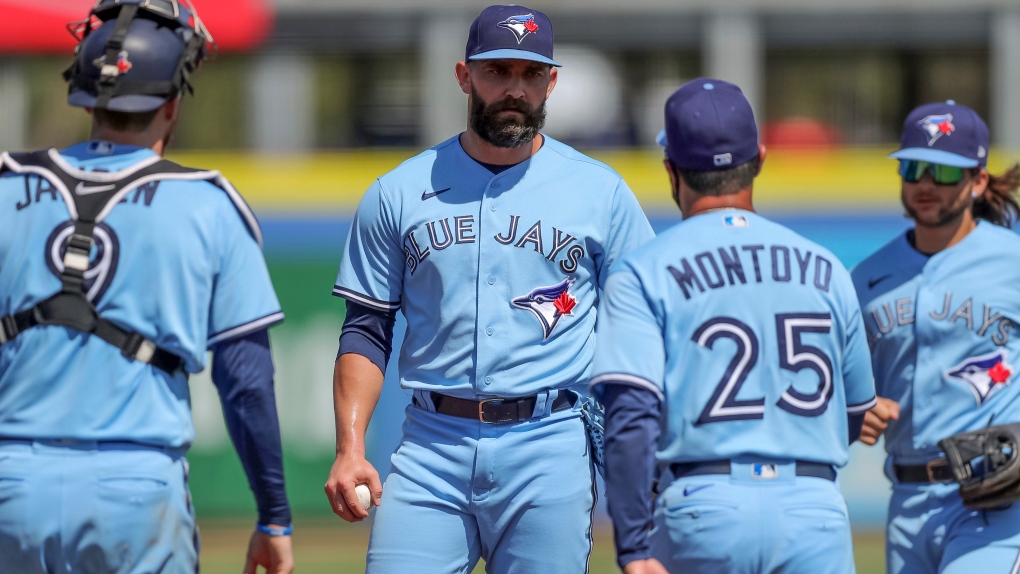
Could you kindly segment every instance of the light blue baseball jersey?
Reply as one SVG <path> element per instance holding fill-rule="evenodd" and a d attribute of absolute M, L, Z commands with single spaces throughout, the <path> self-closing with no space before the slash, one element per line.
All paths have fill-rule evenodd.
<path fill-rule="evenodd" d="M 1012 333 L 1020 318 L 1020 268 L 1015 263 L 1020 252 L 1020 239 L 1015 232 L 983 221 L 959 243 L 928 258 L 911 246 L 905 232 L 854 268 L 853 275 L 867 327 L 878 394 L 900 403 L 900 419 L 890 421 L 884 436 L 886 450 L 900 464 L 915 464 L 941 456 L 936 442 L 947 436 L 988 426 L 1020 421 L 1020 386 L 1016 386 L 1016 358 L 1020 352 L 1020 339 Z"/>
<path fill-rule="evenodd" d="M 599 348 L 591 385 L 612 381 L 636 385 L 654 391 L 662 401 L 663 433 L 657 458 L 662 463 L 701 461 L 755 455 L 770 459 L 815 461 L 841 466 L 848 462 L 848 413 L 860 413 L 874 405 L 875 394 L 864 328 L 849 273 L 828 250 L 756 214 L 739 209 L 702 213 L 679 224 L 618 262 L 608 281 L 599 324 Z"/>
<path fill-rule="evenodd" d="M 621 255 L 653 237 L 653 232 L 631 191 L 616 172 L 549 137 L 534 157 L 496 175 L 467 155 L 455 137 L 408 160 L 370 186 L 358 208 L 344 251 L 334 294 L 379 310 L 402 310 L 408 324 L 399 359 L 400 383 L 406 388 L 439 392 L 464 398 L 521 396 L 586 383 L 594 351 L 596 307 L 611 264 Z"/>
<path fill-rule="evenodd" d="M 269 326 L 283 319 L 260 248 L 261 234 L 252 212 L 222 178 L 223 189 L 207 181 L 158 181 L 131 190 L 96 228 L 96 240 L 86 284 L 88 296 L 104 318 L 141 334 L 184 359 L 187 372 L 198 372 L 206 366 L 208 348 L 217 342 Z M 187 446 L 194 438 L 187 378 L 181 371 L 171 375 L 152 366 L 125 358 L 119 349 L 100 339 L 59 325 L 31 328 L 0 347 L 0 437 L 133 441 L 164 446 Z M 0 316 L 28 309 L 59 291 L 62 249 L 71 230 L 70 215 L 63 196 L 45 178 L 7 173 L 0 183 Z M 51 157 L 69 171 L 128 171 L 159 159 L 150 149 L 101 143 L 82 143 Z"/>

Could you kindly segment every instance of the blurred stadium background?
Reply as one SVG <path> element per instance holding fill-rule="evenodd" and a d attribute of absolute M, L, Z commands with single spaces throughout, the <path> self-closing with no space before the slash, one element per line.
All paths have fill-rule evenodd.
<path fill-rule="evenodd" d="M 1016 0 L 628 0 L 541 0 L 528 3 L 550 15 L 556 31 L 556 58 L 565 64 L 549 105 L 548 133 L 608 163 L 624 175 L 657 229 L 678 222 L 653 138 L 662 126 L 662 103 L 678 84 L 704 74 L 740 84 L 755 107 L 770 156 L 755 192 L 759 210 L 825 245 L 850 267 L 908 225 L 900 212 L 894 163 L 884 157 L 895 148 L 903 116 L 918 103 L 951 98 L 972 107 L 989 121 L 994 143 L 990 164 L 995 172 L 1020 158 L 1020 9 Z M 344 304 L 329 295 L 350 217 L 369 182 L 402 160 L 463 130 L 467 101 L 454 83 L 453 64 L 462 57 L 468 26 L 486 2 L 461 0 L 192 0 L 220 45 L 219 56 L 195 75 L 196 98 L 187 100 L 171 157 L 181 163 L 222 170 L 258 212 L 266 235 L 266 256 L 288 320 L 272 332 L 289 490 L 295 513 L 298 572 L 355 572 L 363 569 L 368 527 L 340 525 L 326 506 L 321 488 L 333 457 L 331 374 Z M 63 25 L 86 14 L 92 0 L 0 0 L 6 24 L 0 35 L 0 150 L 69 145 L 88 136 L 88 116 L 66 106 L 61 71 L 68 65 L 73 44 Z M 192 378 L 193 402 L 198 439 L 191 453 L 194 497 L 204 532 L 204 572 L 236 572 L 254 513 L 252 499 L 224 428 L 214 388 L 205 374 Z M 856 531 L 860 572 L 883 572 L 881 530 L 890 486 L 881 473 L 882 452 L 857 445 L 841 478 Z M 393 370 L 370 430 L 370 460 L 385 474 L 409 397 L 396 386 Z M 614 572 L 610 534 L 602 514 L 592 572 Z"/>

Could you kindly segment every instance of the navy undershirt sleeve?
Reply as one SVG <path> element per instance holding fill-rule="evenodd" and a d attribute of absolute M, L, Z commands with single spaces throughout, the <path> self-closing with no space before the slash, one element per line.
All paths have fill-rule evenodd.
<path fill-rule="evenodd" d="M 381 372 L 385 373 L 387 363 L 392 351 L 393 332 L 397 311 L 383 311 L 370 308 L 347 300 L 346 305 L 347 312 L 339 342 L 338 359 L 341 354 L 352 353 L 364 356 L 378 366 Z"/>
<path fill-rule="evenodd" d="M 866 411 L 865 413 L 853 414 L 848 413 L 848 425 L 849 445 L 860 439 L 862 432 Z"/>
<path fill-rule="evenodd" d="M 656 465 L 655 456 L 660 433 L 660 400 L 652 391 L 631 385 L 611 382 L 604 383 L 602 398 L 606 411 L 605 436 L 605 479 L 608 510 L 613 522 L 618 565 L 622 568 L 630 562 L 651 557 L 648 533 L 652 526 L 652 491 Z"/>
<path fill-rule="evenodd" d="M 268 332 L 264 329 L 245 336 L 219 343 L 213 348 L 212 377 L 220 396 L 227 428 L 255 496 L 260 524 L 290 525 L 292 517 L 286 494 L 282 458 L 282 450 L 273 379 L 274 372 Z"/>

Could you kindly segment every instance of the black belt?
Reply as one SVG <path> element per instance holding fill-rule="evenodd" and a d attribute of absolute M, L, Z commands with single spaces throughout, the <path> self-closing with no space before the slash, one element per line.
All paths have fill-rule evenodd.
<path fill-rule="evenodd" d="M 437 413 L 468 419 L 477 420 L 486 423 L 500 423 L 517 422 L 534 418 L 534 412 L 537 401 L 537 395 L 509 399 L 495 398 L 478 401 L 462 399 L 430 391 L 430 397 Z M 577 394 L 568 390 L 560 390 L 552 404 L 552 412 L 562 411 L 572 407 L 577 399 Z"/>
<path fill-rule="evenodd" d="M 674 463 L 669 467 L 674 479 L 690 476 L 720 474 L 731 474 L 731 460 L 713 460 L 698 462 Z M 822 478 L 835 482 L 837 473 L 834 467 L 829 464 L 797 460 L 795 464 L 795 476 Z"/>
<path fill-rule="evenodd" d="M 945 459 L 934 459 L 926 464 L 920 465 L 893 465 L 893 472 L 899 483 L 946 483 L 955 482 L 955 478 L 951 469 Z"/>

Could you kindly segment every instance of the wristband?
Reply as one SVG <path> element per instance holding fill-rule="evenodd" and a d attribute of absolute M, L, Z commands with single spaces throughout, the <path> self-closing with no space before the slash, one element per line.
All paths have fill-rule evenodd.
<path fill-rule="evenodd" d="M 294 526 L 290 525 L 283 528 L 277 527 L 272 527 L 261 524 L 257 524 L 255 529 L 259 532 L 274 537 L 291 535 Z"/>

